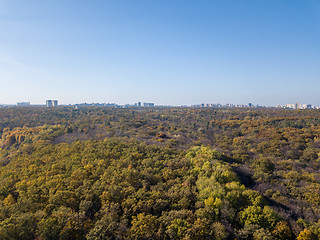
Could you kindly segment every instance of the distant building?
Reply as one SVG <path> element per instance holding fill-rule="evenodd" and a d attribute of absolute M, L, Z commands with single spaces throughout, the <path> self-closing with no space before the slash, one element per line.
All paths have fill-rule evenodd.
<path fill-rule="evenodd" d="M 295 109 L 309 109 L 316 108 L 310 104 L 302 104 L 296 103 L 294 104 L 287 104 L 283 106 L 284 108 Z"/>
<path fill-rule="evenodd" d="M 17 106 L 21 106 L 25 107 L 26 106 L 30 106 L 30 102 L 19 102 L 18 101 Z"/>
<path fill-rule="evenodd" d="M 227 104 L 224 106 L 229 107 L 235 107 L 235 105 L 233 104 Z"/>
<path fill-rule="evenodd" d="M 82 107 L 118 107 L 118 105 L 114 103 L 81 103 L 73 105 L 79 107 L 77 108 Z"/>
<path fill-rule="evenodd" d="M 154 103 L 143 103 L 143 106 L 146 107 L 154 107 Z"/>
<path fill-rule="evenodd" d="M 56 100 L 46 100 L 46 106 L 49 107 L 57 107 L 58 105 L 58 101 Z"/>
<path fill-rule="evenodd" d="M 48 107 L 52 107 L 53 105 L 52 100 L 46 100 L 46 106 Z"/>
<path fill-rule="evenodd" d="M 119 106 L 115 103 L 106 103 L 108 104 L 104 104 L 104 106 L 109 107 L 115 107 Z"/>

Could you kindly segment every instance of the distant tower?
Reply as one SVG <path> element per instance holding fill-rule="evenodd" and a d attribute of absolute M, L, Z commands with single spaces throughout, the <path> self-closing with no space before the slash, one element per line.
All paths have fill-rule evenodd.
<path fill-rule="evenodd" d="M 138 107 L 141 107 L 141 102 L 138 102 Z"/>
<path fill-rule="evenodd" d="M 46 106 L 48 107 L 52 107 L 53 105 L 53 104 L 52 100 L 46 100 Z"/>
<path fill-rule="evenodd" d="M 57 107 L 58 105 L 58 100 L 52 100 L 53 104 L 53 107 Z"/>

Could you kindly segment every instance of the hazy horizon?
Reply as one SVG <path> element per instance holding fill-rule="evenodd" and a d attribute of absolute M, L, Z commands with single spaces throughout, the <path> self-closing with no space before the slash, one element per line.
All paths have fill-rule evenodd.
<path fill-rule="evenodd" d="M 14 104 L 18 102 L 27 101 L 33 104 L 45 104 L 45 99 L 56 99 L 62 104 L 71 104 L 85 102 L 99 102 L 124 104 L 138 102 L 153 102 L 159 105 L 186 105 L 208 103 L 256 104 L 270 106 L 297 102 L 320 105 L 318 96 L 320 69 L 320 2 L 312 0 L 302 1 L 255 1 L 251 0 L 244 2 L 234 0 L 220 1 L 149 1 L 145 0 L 137 1 L 80 1 L 0 0 L 0 27 L 1 31 L 0 44 L 0 104 Z"/>

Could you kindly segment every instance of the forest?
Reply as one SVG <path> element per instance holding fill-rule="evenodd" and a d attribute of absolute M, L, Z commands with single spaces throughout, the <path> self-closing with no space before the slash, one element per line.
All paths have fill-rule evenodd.
<path fill-rule="evenodd" d="M 266 108 L 155 108 L 60 107 L 52 108 L 32 107 L 28 108 L 10 107 L 0 109 L 0 240 L 17 239 L 32 240 L 93 239 L 226 239 L 283 240 L 290 239 L 305 240 L 320 239 L 320 110 L 297 110 Z"/>

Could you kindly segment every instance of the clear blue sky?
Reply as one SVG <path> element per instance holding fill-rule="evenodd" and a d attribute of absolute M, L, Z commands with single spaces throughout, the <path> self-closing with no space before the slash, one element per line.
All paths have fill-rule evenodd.
<path fill-rule="evenodd" d="M 151 101 L 157 104 L 234 103 L 245 104 L 249 102 L 265 105 L 271 105 L 300 102 L 320 105 L 320 0 L 248 0 L 244 1 L 234 0 L 112 0 L 0 0 L 0 103 L 5 104 L 27 101 L 44 104 L 46 99 L 58 99 L 60 103 L 99 102 L 133 103 L 139 101 Z"/>

